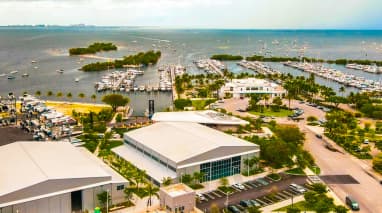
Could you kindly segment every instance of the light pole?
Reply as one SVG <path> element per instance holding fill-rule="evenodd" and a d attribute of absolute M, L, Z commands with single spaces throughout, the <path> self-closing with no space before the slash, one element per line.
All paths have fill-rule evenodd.
<path fill-rule="evenodd" d="M 109 211 L 109 207 L 108 209 L 109 203 L 109 189 L 106 190 L 106 196 L 107 194 L 106 199 L 107 197 L 106 206 L 106 213 L 110 212 Z"/>

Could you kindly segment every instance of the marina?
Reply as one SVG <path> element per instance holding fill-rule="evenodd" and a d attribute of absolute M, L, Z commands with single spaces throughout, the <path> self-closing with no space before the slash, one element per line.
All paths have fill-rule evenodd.
<path fill-rule="evenodd" d="M 353 87 L 359 89 L 364 92 L 378 91 L 382 91 L 382 86 L 381 82 L 350 74 L 346 74 L 338 70 L 330 68 L 327 68 L 320 64 L 301 62 L 286 62 L 282 65 L 297 69 L 305 72 L 312 73 L 320 77 L 334 81 L 338 83 L 349 87 Z"/>
<path fill-rule="evenodd" d="M 158 67 L 159 79 L 159 83 L 149 83 L 141 85 L 137 85 L 135 81 L 137 77 L 143 75 L 145 71 L 130 69 L 125 70 L 127 71 L 114 71 L 110 73 L 103 76 L 100 82 L 95 83 L 95 87 L 98 92 L 110 91 L 127 92 L 171 92 L 173 89 L 173 83 L 175 76 L 179 75 L 183 75 L 185 72 L 185 68 L 180 65 L 166 65 Z"/>
<path fill-rule="evenodd" d="M 256 61 L 249 61 L 243 60 L 239 62 L 236 64 L 245 68 L 253 70 L 258 73 L 261 74 L 266 75 L 271 74 L 269 75 L 280 74 L 282 73 L 276 70 L 275 70 L 268 66 L 263 63 Z"/>
<path fill-rule="evenodd" d="M 368 65 L 352 64 L 347 64 L 345 67 L 349 69 L 357 70 L 361 70 L 362 71 L 371 73 L 380 74 L 382 73 L 382 67 L 379 67 L 375 65 Z"/>
<path fill-rule="evenodd" d="M 198 60 L 194 61 L 194 63 L 197 67 L 199 69 L 203 70 L 208 74 L 217 74 L 223 76 L 223 72 L 226 68 L 226 67 L 221 61 L 210 59 L 200 59 L 202 60 Z"/>

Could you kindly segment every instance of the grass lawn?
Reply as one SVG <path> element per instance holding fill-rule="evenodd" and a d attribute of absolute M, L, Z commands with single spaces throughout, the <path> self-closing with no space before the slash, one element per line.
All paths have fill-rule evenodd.
<path fill-rule="evenodd" d="M 271 111 L 271 109 L 266 108 L 263 112 L 263 113 L 255 111 L 252 111 L 248 112 L 254 115 L 258 115 L 261 116 L 259 115 L 270 116 L 281 117 L 285 117 L 289 115 L 292 115 L 293 113 L 293 111 L 284 109 L 280 109 L 280 111 L 279 112 L 275 112 Z"/>
<path fill-rule="evenodd" d="M 312 210 L 306 207 L 306 203 L 305 201 L 301 201 L 296 203 L 295 204 L 294 202 L 293 207 L 296 207 L 302 211 L 312 211 Z M 288 208 L 292 206 L 290 205 L 283 207 L 279 209 L 273 211 L 273 212 L 284 211 L 284 212 L 287 211 Z"/>
<path fill-rule="evenodd" d="M 295 175 L 305 175 L 304 171 L 299 167 L 285 171 L 285 173 Z"/>
<path fill-rule="evenodd" d="M 66 115 L 72 115 L 73 108 L 74 110 L 75 108 L 76 112 L 84 113 L 88 113 L 91 111 L 92 111 L 96 113 L 100 112 L 103 109 L 107 109 L 111 108 L 107 105 L 96 104 L 86 103 L 65 102 L 48 101 L 46 101 L 46 105 L 49 107 L 53 107 L 54 108 L 59 112 L 63 113 Z"/>
<path fill-rule="evenodd" d="M 282 177 L 278 174 L 273 173 L 266 176 L 268 177 L 275 181 L 279 181 L 281 178 Z"/>
<path fill-rule="evenodd" d="M 197 110 L 204 110 L 205 107 L 210 104 L 216 101 L 216 99 L 202 99 L 200 100 L 192 100 L 192 106 Z"/>

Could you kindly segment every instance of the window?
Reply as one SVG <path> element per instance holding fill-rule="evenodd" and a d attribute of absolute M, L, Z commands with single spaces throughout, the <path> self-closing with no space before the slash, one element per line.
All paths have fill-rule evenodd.
<path fill-rule="evenodd" d="M 117 191 L 122 190 L 124 190 L 124 185 L 117 185 Z"/>
<path fill-rule="evenodd" d="M 202 178 L 202 182 L 219 179 L 223 177 L 230 176 L 235 174 L 239 174 L 241 170 L 240 165 L 241 167 L 241 156 L 231 158 L 222 160 L 209 163 L 201 164 L 200 167 L 200 172 L 201 172 L 206 175 Z"/>

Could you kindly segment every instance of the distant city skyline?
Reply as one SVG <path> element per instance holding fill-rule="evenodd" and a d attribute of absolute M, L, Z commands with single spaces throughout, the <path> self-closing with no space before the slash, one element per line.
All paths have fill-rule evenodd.
<path fill-rule="evenodd" d="M 82 23 L 87 25 L 108 26 L 151 26 L 167 28 L 205 28 L 238 29 L 382 29 L 382 14 L 380 10 L 382 4 L 381 0 L 323 0 L 319 1 L 313 0 L 206 0 L 77 0 L 0 0 L 0 25 L 34 25 L 38 24 L 59 25 L 69 25 Z"/>

